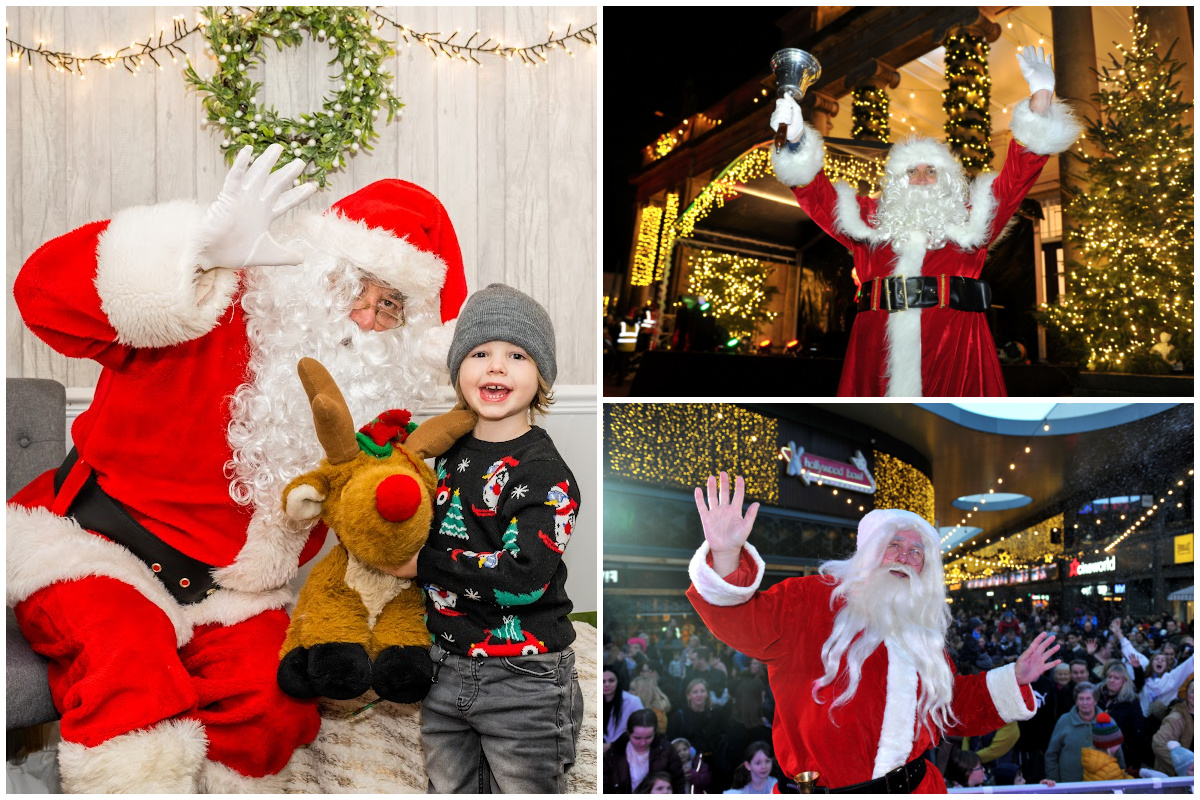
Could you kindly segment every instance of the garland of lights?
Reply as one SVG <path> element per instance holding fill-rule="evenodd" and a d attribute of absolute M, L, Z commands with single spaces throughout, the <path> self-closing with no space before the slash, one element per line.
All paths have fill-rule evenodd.
<path fill-rule="evenodd" d="M 768 504 L 778 504 L 780 495 L 777 453 L 778 421 L 729 404 L 668 403 L 664 404 L 624 403 L 605 405 L 605 470 L 607 475 L 688 491 L 704 486 L 708 477 L 724 471 L 731 476 L 739 475 L 745 478 L 747 503 L 752 498 Z"/>
<path fill-rule="evenodd" d="M 658 313 L 660 320 L 665 311 L 667 293 L 666 288 L 669 284 L 672 262 L 672 257 L 676 235 L 676 225 L 679 207 L 679 193 L 672 192 L 667 195 L 663 221 L 662 238 L 659 249 L 659 255 L 655 275 L 655 280 L 663 290 L 658 293 Z"/>
<path fill-rule="evenodd" d="M 1138 19 L 1131 51 L 1117 46 L 1123 57 L 1111 56 L 1112 67 L 1102 67 L 1099 119 L 1091 122 L 1086 133 L 1099 155 L 1078 152 L 1088 172 L 1089 191 L 1073 193 L 1065 210 L 1076 223 L 1065 234 L 1079 246 L 1083 262 L 1068 262 L 1069 291 L 1056 306 L 1043 306 L 1038 320 L 1058 328 L 1079 351 L 1089 371 L 1170 372 L 1169 363 L 1153 351 L 1163 333 L 1170 335 L 1170 360 L 1192 365 L 1194 349 L 1194 167 L 1193 135 L 1182 125 L 1182 115 L 1193 106 L 1182 97 L 1176 75 L 1183 66 L 1177 59 L 1159 57 L 1148 37 L 1147 25 Z"/>
<path fill-rule="evenodd" d="M 882 88 L 865 86 L 856 88 L 852 91 L 852 138 L 860 140 L 872 140 L 890 144 L 889 101 L 888 93 Z"/>
<path fill-rule="evenodd" d="M 324 186 L 329 172 L 346 166 L 346 152 L 357 153 L 360 147 L 370 150 L 369 140 L 378 135 L 373 127 L 381 109 L 387 109 L 389 123 L 403 104 L 386 90 L 392 77 L 380 69 L 385 58 L 395 53 L 388 43 L 374 34 L 366 8 L 318 6 L 310 7 L 263 7 L 238 14 L 228 8 L 205 8 L 203 26 L 210 53 L 216 56 L 217 68 L 211 79 L 202 79 L 189 62 L 184 74 L 187 81 L 207 96 L 202 99 L 210 122 L 226 133 L 220 145 L 230 163 L 243 147 L 252 146 L 256 157 L 273 144 L 282 144 L 286 153 L 310 163 L 306 176 Z M 298 121 L 282 117 L 275 108 L 261 106 L 260 83 L 251 82 L 245 74 L 254 61 L 264 62 L 262 45 L 273 41 L 277 48 L 301 45 L 305 33 L 335 49 L 341 73 L 333 78 L 336 90 L 324 98 L 320 112 L 302 114 Z"/>
<path fill-rule="evenodd" d="M 947 137 L 947 144 L 960 156 L 964 169 L 971 174 L 978 174 L 989 166 L 994 155 L 991 145 L 990 92 L 991 80 L 988 70 L 989 43 L 981 36 L 961 32 L 949 34 L 945 44 L 945 74 L 948 86 L 943 92 L 943 107 L 947 117 L 944 127 Z"/>
<path fill-rule="evenodd" d="M 695 255 L 688 258 L 688 293 L 707 299 L 711 305 L 709 312 L 719 325 L 724 326 L 731 338 L 741 338 L 753 335 L 759 321 L 773 322 L 779 312 L 768 311 L 767 307 L 778 290 L 766 283 L 775 268 L 759 259 L 700 249 Z"/>
<path fill-rule="evenodd" d="M 631 279 L 631 286 L 647 286 L 652 284 L 663 212 L 661 206 L 649 205 L 642 209 L 641 220 Z"/>
<path fill-rule="evenodd" d="M 874 476 L 877 484 L 874 499 L 875 508 L 908 510 L 922 517 L 931 524 L 935 526 L 935 493 L 933 484 L 925 474 L 901 459 L 876 450 L 874 454 Z"/>
<path fill-rule="evenodd" d="M 531 45 L 503 46 L 500 41 L 488 36 L 472 47 L 480 32 L 476 31 L 461 44 L 454 41 L 461 33 L 457 30 L 442 39 L 440 33 L 423 33 L 388 18 L 373 8 L 368 11 L 377 20 L 376 26 L 391 25 L 405 42 L 423 44 L 435 58 L 445 56 L 451 60 L 481 65 L 477 55 L 494 55 L 509 62 L 516 58 L 527 67 L 537 67 L 547 62 L 546 55 L 557 48 L 574 57 L 574 52 L 567 46 L 570 39 L 578 40 L 594 48 L 598 42 L 597 23 L 572 32 L 570 24 L 562 36 L 556 37 L 552 30 L 546 42 Z M 203 27 L 203 20 L 189 26 L 184 14 L 173 16 L 174 39 L 164 42 L 164 31 L 111 53 L 99 53 L 89 56 L 47 49 L 42 41 L 35 48 L 6 37 L 10 61 L 19 62 L 24 58 L 30 71 L 36 56 L 57 72 L 73 74 L 84 80 L 83 66 L 95 65 L 110 69 L 120 64 L 136 77 L 148 58 L 160 71 L 163 67 L 155 55 L 170 56 L 172 63 L 177 63 L 177 55 L 188 56 L 178 44 Z"/>

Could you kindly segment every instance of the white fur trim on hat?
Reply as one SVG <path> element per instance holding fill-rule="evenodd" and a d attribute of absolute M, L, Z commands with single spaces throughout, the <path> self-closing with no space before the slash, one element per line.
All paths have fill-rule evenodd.
<path fill-rule="evenodd" d="M 986 674 L 986 683 L 990 696 L 999 716 L 1006 722 L 1029 720 L 1035 715 L 1037 709 L 1032 709 L 1027 706 L 1015 676 L 1015 662 L 989 671 Z"/>
<path fill-rule="evenodd" d="M 937 532 L 929 522 L 916 513 L 901 509 L 876 509 L 867 513 L 859 522 L 857 547 L 860 551 L 875 541 L 885 541 L 890 542 L 897 532 L 905 530 L 912 530 L 920 533 L 927 550 L 940 553 L 940 542 Z"/>
<path fill-rule="evenodd" d="M 418 248 L 384 228 L 370 228 L 367 223 L 349 218 L 333 210 L 322 215 L 308 214 L 300 222 L 312 248 L 336 258 L 346 260 L 405 295 L 405 305 L 410 317 L 417 312 L 427 312 L 440 319 L 440 293 L 446 278 L 447 265 L 438 255 Z"/>
<path fill-rule="evenodd" d="M 125 548 L 81 528 L 73 519 L 60 517 L 43 508 L 30 509 L 9 503 L 6 510 L 6 600 L 10 607 L 27 599 L 37 591 L 55 583 L 95 576 L 112 578 L 129 585 L 161 609 L 171 622 L 176 632 L 177 646 L 182 647 L 191 639 L 192 631 L 178 604 L 145 563 Z"/>
<path fill-rule="evenodd" d="M 718 575 L 707 562 L 710 549 L 706 540 L 694 555 L 689 565 L 689 574 L 693 584 L 703 599 L 711 605 L 725 607 L 739 605 L 748 601 L 757 590 L 765 573 L 765 563 L 751 544 L 744 544 L 743 548 L 751 558 L 757 569 L 756 577 L 750 586 L 743 587 L 730 584 Z"/>
<path fill-rule="evenodd" d="M 822 169 L 825 153 L 823 138 L 811 125 L 804 123 L 805 132 L 795 153 L 790 151 L 790 147 L 786 146 L 777 151 L 771 145 L 771 159 L 777 179 L 789 187 L 802 187 L 810 183 Z"/>
<path fill-rule="evenodd" d="M 976 249 L 988 243 L 996 209 L 996 201 L 991 188 L 997 176 L 993 171 L 982 174 L 972 181 L 969 193 L 969 212 L 968 221 L 963 225 L 947 225 L 945 231 L 947 238 L 962 249 L 967 251 Z"/>
<path fill-rule="evenodd" d="M 163 347 L 199 338 L 217 326 L 238 288 L 240 272 L 218 268 L 205 274 L 198 269 L 200 246 L 197 235 L 205 210 L 192 202 L 176 201 L 157 205 L 129 208 L 116 214 L 98 241 L 95 285 L 103 308 L 121 343 L 138 348 Z"/>
<path fill-rule="evenodd" d="M 220 586 L 248 593 L 269 591 L 285 586 L 297 574 L 299 557 L 307 541 L 312 524 L 302 530 L 292 529 L 277 509 L 266 510 L 259 508 L 254 513 L 247 528 L 245 543 L 231 565 L 214 570 L 214 578 Z"/>
<path fill-rule="evenodd" d="M 939 172 L 963 174 L 962 164 L 953 154 L 948 146 L 941 141 L 926 137 L 913 135 L 891 146 L 885 167 L 889 178 L 896 179 L 905 176 L 908 169 L 920 165 L 934 166 Z"/>
<path fill-rule="evenodd" d="M 208 741 L 202 726 L 196 719 L 176 719 L 161 722 L 149 728 L 121 735 L 93 747 L 63 740 L 59 745 L 58 756 L 63 789 L 67 793 L 100 793 L 191 794 L 196 792 L 198 776 L 206 758 Z"/>
<path fill-rule="evenodd" d="M 916 667 L 903 647 L 887 646 L 888 664 L 884 713 L 881 725 L 880 737 L 873 768 L 872 779 L 877 778 L 906 763 L 913 745 L 916 726 L 916 714 L 918 691 L 918 677 Z"/>
<path fill-rule="evenodd" d="M 289 768 L 292 762 L 278 773 L 256 778 L 244 775 L 229 767 L 216 761 L 206 760 L 199 775 L 198 792 L 204 794 L 282 794 L 289 785 Z"/>
<path fill-rule="evenodd" d="M 1014 138 L 1035 154 L 1048 156 L 1066 151 L 1079 137 L 1083 131 L 1083 125 L 1071 107 L 1060 99 L 1054 99 L 1047 114 L 1043 115 L 1034 112 L 1030 106 L 1030 98 L 1026 98 L 1013 107 L 1010 126 Z"/>

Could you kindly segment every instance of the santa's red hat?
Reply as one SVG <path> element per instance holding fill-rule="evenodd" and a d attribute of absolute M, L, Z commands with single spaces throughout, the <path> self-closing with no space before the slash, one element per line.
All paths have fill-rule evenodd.
<path fill-rule="evenodd" d="M 442 323 L 456 318 L 467 293 L 461 253 L 453 225 L 444 207 L 435 195 L 420 186 L 398 179 L 384 179 L 371 184 L 334 204 L 322 219 L 321 239 L 316 245 L 349 260 L 387 285 L 404 293 L 410 307 L 438 301 Z"/>

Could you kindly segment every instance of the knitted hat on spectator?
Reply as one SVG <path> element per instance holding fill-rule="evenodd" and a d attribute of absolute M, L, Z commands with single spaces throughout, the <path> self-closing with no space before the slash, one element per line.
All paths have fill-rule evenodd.
<path fill-rule="evenodd" d="M 638 637 L 632 637 L 627 640 L 627 644 L 631 645 L 636 643 L 641 646 L 642 651 L 645 651 L 647 647 L 647 643 L 645 639 Z"/>
<path fill-rule="evenodd" d="M 1183 747 L 1180 742 L 1171 740 L 1167 744 L 1174 769 L 1177 776 L 1186 776 L 1188 767 L 1194 760 L 1194 755 L 1193 751 Z"/>
<path fill-rule="evenodd" d="M 546 310 L 533 298 L 507 285 L 495 283 L 477 291 L 468 298 L 459 316 L 447 359 L 452 386 L 456 385 L 461 364 L 470 351 L 479 345 L 494 341 L 506 342 L 520 346 L 532 357 L 547 384 L 553 385 L 556 377 L 556 350 L 553 324 Z"/>
<path fill-rule="evenodd" d="M 1093 746 L 1099 750 L 1105 750 L 1123 743 L 1123 734 L 1117 725 L 1107 713 L 1101 713 L 1096 716 L 1092 729 L 1092 736 Z"/>

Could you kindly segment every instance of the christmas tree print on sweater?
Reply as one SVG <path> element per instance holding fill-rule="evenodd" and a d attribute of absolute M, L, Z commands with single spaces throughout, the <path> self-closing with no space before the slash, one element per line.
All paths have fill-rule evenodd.
<path fill-rule="evenodd" d="M 464 539 L 468 538 L 467 530 L 463 520 L 462 507 L 459 490 L 455 489 L 452 497 L 450 506 L 440 528 L 440 533 L 446 535 Z"/>
<path fill-rule="evenodd" d="M 461 549 L 447 548 L 451 553 L 451 559 L 457 562 L 462 558 L 474 559 L 479 568 L 495 568 L 499 563 L 502 556 L 507 553 L 513 558 L 521 551 L 517 543 L 517 519 L 513 516 L 502 538 L 502 550 L 489 552 L 477 552 Z"/>
<path fill-rule="evenodd" d="M 493 590 L 498 604 L 502 606 L 509 606 L 530 605 L 540 599 L 547 589 L 549 585 L 548 583 L 540 589 L 527 593 L 522 594 L 505 592 L 497 589 Z"/>
<path fill-rule="evenodd" d="M 470 645 L 469 655 L 473 657 L 531 655 L 548 652 L 544 643 L 522 629 L 520 619 L 513 615 L 508 615 L 503 618 L 501 627 L 489 631 L 483 641 Z M 493 642 L 493 639 L 504 639 L 507 643 Z"/>
<path fill-rule="evenodd" d="M 552 540 L 543 532 L 539 530 L 539 537 L 547 547 L 559 554 L 563 553 L 571 535 L 576 516 L 578 505 L 568 494 L 569 486 L 569 481 L 565 480 L 550 489 L 545 504 L 555 508 L 554 527 L 554 539 Z"/>
<path fill-rule="evenodd" d="M 509 479 L 508 467 L 518 467 L 520 462 L 508 456 L 506 456 L 493 463 L 483 477 L 486 481 L 483 492 L 483 502 L 485 507 L 481 509 L 472 504 L 471 508 L 474 514 L 479 517 L 495 516 L 500 496 Z"/>

